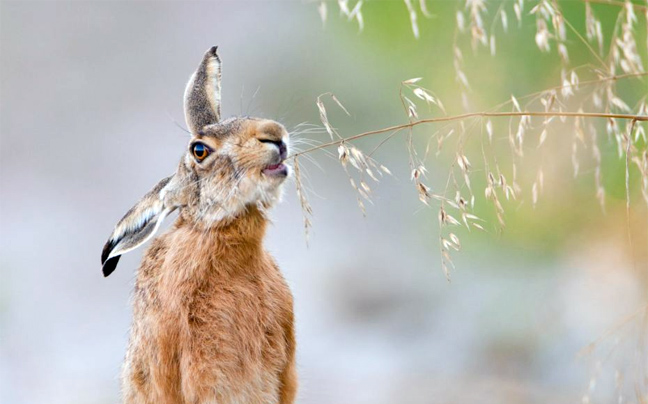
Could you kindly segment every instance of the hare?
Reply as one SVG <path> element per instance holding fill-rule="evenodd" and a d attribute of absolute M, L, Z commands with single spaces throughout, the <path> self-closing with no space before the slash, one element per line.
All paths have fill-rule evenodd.
<path fill-rule="evenodd" d="M 133 319 L 130 338 L 122 375 L 123 401 L 128 404 L 164 404 L 293 403 L 296 395 L 295 343 L 292 295 L 276 263 L 262 246 L 268 220 L 265 212 L 279 199 L 282 184 L 289 174 L 289 167 L 284 163 L 288 150 L 288 133 L 282 125 L 274 121 L 247 117 L 220 120 L 220 95 L 221 63 L 215 46 L 208 51 L 187 85 L 184 98 L 185 116 L 192 138 L 175 174 L 163 179 L 118 221 L 102 252 L 103 273 L 106 277 L 114 271 L 121 255 L 140 246 L 155 234 L 165 216 L 177 209 L 179 214 L 175 223 L 166 233 L 154 240 L 146 252 L 137 273 L 133 301 Z"/>

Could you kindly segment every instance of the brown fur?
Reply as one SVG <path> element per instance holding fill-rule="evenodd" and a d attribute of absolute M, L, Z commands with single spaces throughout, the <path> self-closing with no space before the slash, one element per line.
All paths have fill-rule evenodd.
<path fill-rule="evenodd" d="M 253 208 L 228 224 L 206 231 L 195 229 L 182 215 L 170 231 L 153 242 L 140 268 L 135 287 L 133 328 L 123 375 L 125 402 L 134 404 L 245 403 L 292 403 L 296 392 L 295 345 L 291 294 L 276 264 L 262 246 L 267 220 L 259 209 Z"/>
<path fill-rule="evenodd" d="M 193 136 L 175 174 L 162 180 L 118 222 L 102 253 L 103 272 L 106 277 L 114 271 L 121 255 L 141 245 L 154 235 L 165 216 L 177 208 L 179 216 L 173 227 L 153 242 L 145 254 L 137 274 L 131 335 L 123 371 L 123 394 L 125 404 L 290 404 L 294 402 L 297 387 L 292 299 L 289 289 L 276 264 L 262 246 L 267 224 L 266 212 L 278 199 L 289 168 L 283 164 L 287 153 L 288 133 L 283 126 L 274 121 L 251 118 L 233 118 L 220 123 L 220 61 L 215 48 L 211 48 L 190 81 L 185 94 L 185 115 Z M 196 143 L 210 151 L 206 156 L 193 154 L 193 148 Z"/>

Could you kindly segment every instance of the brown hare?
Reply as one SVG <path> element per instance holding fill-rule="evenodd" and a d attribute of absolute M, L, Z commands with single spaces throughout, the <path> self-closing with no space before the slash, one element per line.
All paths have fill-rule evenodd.
<path fill-rule="evenodd" d="M 221 63 L 215 46 L 207 52 L 186 87 L 184 103 L 185 116 L 192 138 L 175 174 L 162 180 L 118 222 L 102 253 L 103 272 L 106 277 L 113 272 L 121 255 L 138 247 L 153 236 L 166 215 L 177 209 L 180 214 L 171 229 L 153 241 L 145 254 L 137 273 L 133 302 L 133 323 L 122 375 L 123 401 L 128 404 L 164 404 L 293 403 L 296 395 L 295 342 L 291 293 L 277 265 L 262 245 L 268 220 L 265 213 L 278 199 L 289 169 L 284 163 L 288 149 L 288 132 L 275 121 L 245 117 L 220 121 L 220 89 Z"/>

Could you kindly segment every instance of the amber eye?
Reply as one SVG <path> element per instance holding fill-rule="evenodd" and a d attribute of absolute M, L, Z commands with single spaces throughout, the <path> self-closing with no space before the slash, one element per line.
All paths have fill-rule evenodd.
<path fill-rule="evenodd" d="M 209 154 L 210 152 L 209 148 L 205 145 L 201 143 L 195 143 L 192 147 L 192 152 L 195 158 L 200 162 L 204 160 Z"/>

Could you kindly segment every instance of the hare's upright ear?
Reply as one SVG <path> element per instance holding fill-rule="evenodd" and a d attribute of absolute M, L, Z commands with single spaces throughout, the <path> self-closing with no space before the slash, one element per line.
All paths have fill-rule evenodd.
<path fill-rule="evenodd" d="M 101 260 L 103 266 L 102 271 L 106 277 L 115 270 L 121 255 L 134 249 L 141 245 L 154 235 L 165 216 L 174 210 L 176 206 L 169 206 L 165 201 L 168 186 L 173 176 L 163 179 L 134 206 L 133 206 L 117 224 L 112 234 L 103 248 Z"/>
<path fill-rule="evenodd" d="M 191 77 L 185 90 L 184 103 L 185 119 L 190 130 L 194 135 L 201 131 L 205 125 L 218 123 L 220 119 L 221 89 L 221 62 L 217 52 L 217 47 L 215 46 L 207 51 L 200 65 L 196 71 Z"/>

